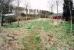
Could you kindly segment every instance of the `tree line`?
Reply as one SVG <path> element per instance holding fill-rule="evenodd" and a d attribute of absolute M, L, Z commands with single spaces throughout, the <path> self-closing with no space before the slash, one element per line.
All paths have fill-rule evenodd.
<path fill-rule="evenodd" d="M 2 17 L 1 20 L 1 26 L 3 26 L 3 16 L 1 15 L 6 14 L 12 12 L 13 6 L 9 4 L 13 1 L 15 0 L 0 0 L 0 16 Z M 73 12 L 74 12 L 72 9 L 73 9 L 73 1 L 71 0 L 62 0 L 64 1 L 63 8 L 63 18 L 67 21 L 71 19 L 70 15 L 71 16 L 73 16 Z M 27 15 L 28 4 L 29 3 L 25 4 L 26 9 L 26 13 Z M 18 8 L 19 6 L 19 0 L 18 2 Z"/>

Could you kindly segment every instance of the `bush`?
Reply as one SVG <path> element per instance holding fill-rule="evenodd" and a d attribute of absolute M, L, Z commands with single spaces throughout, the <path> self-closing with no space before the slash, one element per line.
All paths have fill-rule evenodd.
<path fill-rule="evenodd" d="M 23 13 L 21 13 L 21 17 L 22 15 L 23 17 L 27 15 Z"/>
<path fill-rule="evenodd" d="M 16 17 L 10 16 L 6 17 L 4 17 L 3 22 L 4 23 L 10 23 L 11 25 L 11 23 L 16 21 Z"/>

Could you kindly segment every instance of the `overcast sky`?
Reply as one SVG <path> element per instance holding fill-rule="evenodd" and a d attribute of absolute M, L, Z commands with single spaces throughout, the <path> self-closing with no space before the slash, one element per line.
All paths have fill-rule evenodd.
<path fill-rule="evenodd" d="M 53 12 L 56 13 L 57 11 L 56 0 L 19 0 L 21 8 L 22 7 L 26 6 L 25 5 L 25 1 L 28 1 L 29 5 L 29 8 L 35 9 L 44 10 L 51 11 L 51 7 L 53 4 Z M 58 8 L 59 12 L 59 13 L 63 12 L 63 8 L 62 10 L 63 6 L 63 0 L 58 0 L 59 5 L 58 6 L 59 10 Z M 17 6 L 17 0 L 14 0 L 13 4 L 16 6 Z"/>

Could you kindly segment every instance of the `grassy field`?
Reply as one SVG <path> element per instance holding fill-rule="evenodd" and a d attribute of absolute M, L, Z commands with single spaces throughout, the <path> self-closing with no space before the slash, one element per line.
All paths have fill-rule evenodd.
<path fill-rule="evenodd" d="M 73 31 L 71 34 L 70 31 L 70 24 L 68 22 L 57 20 L 59 21 L 54 20 L 50 19 L 52 20 L 48 19 L 34 19 L 36 20 L 26 21 L 22 21 L 21 20 L 20 25 L 21 26 L 17 27 L 17 22 L 10 24 L 7 25 L 3 27 L 1 27 L 2 29 L 2 33 L 4 34 L 0 34 L 0 43 L 1 49 L 5 49 L 1 47 L 3 47 L 7 46 L 5 47 L 9 50 L 13 49 L 11 50 L 74 50 L 73 46 L 74 47 L 74 23 L 73 26 Z M 10 49 L 7 48 L 8 45 Z M 4 44 L 5 46 L 1 46 Z M 58 24 L 55 24 L 56 23 Z"/>

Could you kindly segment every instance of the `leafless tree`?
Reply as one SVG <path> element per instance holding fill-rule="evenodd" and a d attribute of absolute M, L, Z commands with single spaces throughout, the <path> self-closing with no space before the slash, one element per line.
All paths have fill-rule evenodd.
<path fill-rule="evenodd" d="M 16 13 L 18 24 L 18 28 L 19 26 L 19 19 L 20 21 L 19 16 L 19 4 L 20 6 L 19 0 L 17 0 L 17 2 Z"/>
<path fill-rule="evenodd" d="M 29 0 L 25 0 L 24 6 L 25 6 L 26 15 L 26 19 L 27 21 L 27 17 L 29 8 Z"/>
<path fill-rule="evenodd" d="M 57 9 L 57 17 L 58 15 L 58 11 L 59 1 L 58 0 L 56 1 Z"/>
<path fill-rule="evenodd" d="M 50 0 L 48 0 L 47 4 L 48 2 L 48 7 L 49 11 L 51 11 L 52 13 L 53 7 L 53 3 L 52 5 L 53 0 L 50 2 Z"/>

